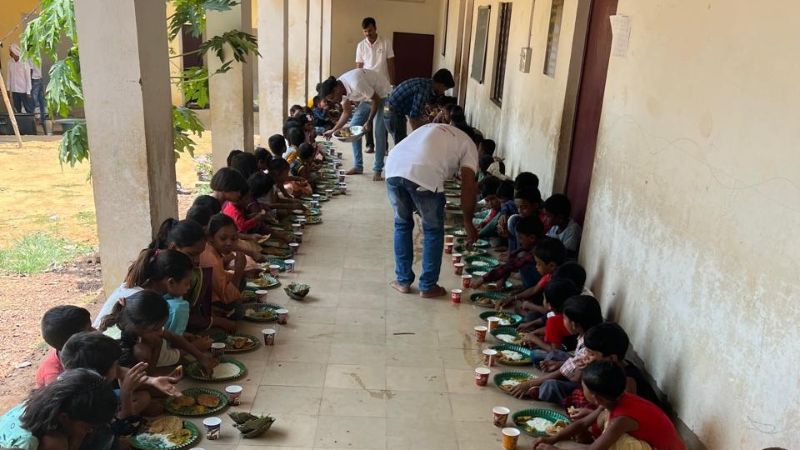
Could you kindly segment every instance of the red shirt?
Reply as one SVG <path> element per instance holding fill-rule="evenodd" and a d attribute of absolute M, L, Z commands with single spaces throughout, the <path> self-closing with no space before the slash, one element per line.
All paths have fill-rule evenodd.
<path fill-rule="evenodd" d="M 571 335 L 564 325 L 563 317 L 564 317 L 563 313 L 559 313 L 554 316 L 547 319 L 545 327 L 544 341 L 557 347 L 560 347 L 564 338 Z"/>
<path fill-rule="evenodd" d="M 536 286 L 543 290 L 551 280 L 552 278 L 552 273 L 548 273 L 550 274 L 543 275 L 539 281 Z"/>
<path fill-rule="evenodd" d="M 55 349 L 52 349 L 42 361 L 36 372 L 35 377 L 37 389 L 49 384 L 56 380 L 57 378 L 64 370 L 57 353 Z"/>
<path fill-rule="evenodd" d="M 656 450 L 685 450 L 686 448 L 680 439 L 674 426 L 664 412 L 656 405 L 636 395 L 624 393 L 614 409 L 610 411 L 609 421 L 617 417 L 628 417 L 638 423 L 638 430 L 627 433 L 633 437 L 648 443 Z"/>
<path fill-rule="evenodd" d="M 251 229 L 257 224 L 257 219 L 248 219 L 245 214 L 245 212 L 230 202 L 226 202 L 222 210 L 223 213 L 231 218 L 234 222 L 238 231 L 244 233 L 248 232 Z"/>

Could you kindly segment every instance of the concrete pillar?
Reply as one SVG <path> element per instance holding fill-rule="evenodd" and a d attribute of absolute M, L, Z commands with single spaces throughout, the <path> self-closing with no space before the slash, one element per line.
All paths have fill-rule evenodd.
<path fill-rule="evenodd" d="M 130 263 L 150 241 L 155 231 L 164 219 L 177 216 L 176 182 L 171 115 L 168 49 L 165 21 L 165 2 L 128 0 L 76 0 L 75 7 L 77 30 L 81 44 L 80 64 L 90 147 L 92 182 L 96 212 L 104 286 L 109 293 L 121 283 Z"/>
<path fill-rule="evenodd" d="M 172 57 L 172 56 L 182 54 L 183 43 L 182 42 L 182 35 L 178 34 L 175 38 L 169 41 L 170 59 L 169 57 L 170 73 L 170 77 L 181 77 L 183 70 L 183 57 Z M 176 106 L 181 106 L 185 103 L 184 99 L 183 92 L 179 85 L 172 83 L 171 86 L 171 94 L 172 104 Z M 166 13 L 167 19 L 175 13 L 175 5 L 171 2 L 166 2 Z"/>
<path fill-rule="evenodd" d="M 307 89 L 308 97 L 313 97 L 316 93 L 316 86 L 321 80 L 322 52 L 322 30 L 323 8 L 323 0 L 309 0 L 308 19 L 308 62 L 307 81 L 308 85 Z"/>
<path fill-rule="evenodd" d="M 288 27 L 289 31 L 288 45 L 289 65 L 289 104 L 306 104 L 308 98 L 307 91 L 308 47 L 308 0 L 290 0 L 289 5 Z M 284 115 L 288 115 L 288 111 L 284 111 Z"/>
<path fill-rule="evenodd" d="M 331 50 L 332 16 L 332 0 L 323 0 L 322 11 L 321 58 L 321 79 L 327 79 L 331 74 Z"/>
<path fill-rule="evenodd" d="M 288 114 L 288 22 L 289 0 L 259 0 L 258 15 L 259 41 L 259 52 L 261 56 L 258 63 L 259 103 L 259 132 L 261 145 L 266 147 L 269 136 L 281 132 L 284 119 Z"/>
<path fill-rule="evenodd" d="M 234 62 L 227 73 L 212 75 L 209 79 L 209 88 L 212 138 L 212 163 L 215 170 L 225 166 L 227 156 L 231 150 L 236 149 L 252 152 L 254 148 L 253 109 L 253 78 L 254 56 L 249 55 L 246 64 Z M 252 34 L 252 7 L 251 0 L 241 0 L 238 5 L 226 11 L 207 11 L 206 36 L 211 37 L 236 29 Z M 208 71 L 212 74 L 219 69 L 222 63 L 213 51 L 208 53 L 207 58 Z M 230 49 L 226 48 L 225 60 L 232 59 Z"/>

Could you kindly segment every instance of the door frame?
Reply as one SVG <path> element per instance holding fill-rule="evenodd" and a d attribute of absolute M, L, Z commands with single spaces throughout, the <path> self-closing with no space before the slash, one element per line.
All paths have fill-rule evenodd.
<path fill-rule="evenodd" d="M 470 66 L 470 60 L 474 11 L 474 0 L 466 0 L 462 5 L 463 7 L 459 16 L 461 20 L 459 22 L 459 40 L 460 44 L 459 53 L 456 57 L 456 66 L 458 71 L 457 80 L 457 93 L 458 103 L 462 108 L 466 108 L 465 102 L 468 85 Z"/>

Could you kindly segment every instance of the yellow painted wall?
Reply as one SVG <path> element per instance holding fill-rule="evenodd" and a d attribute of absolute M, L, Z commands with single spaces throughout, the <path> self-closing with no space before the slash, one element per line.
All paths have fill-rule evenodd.
<path fill-rule="evenodd" d="M 379 34 L 390 39 L 395 31 L 428 34 L 437 34 L 441 26 L 440 12 L 442 0 L 424 0 L 417 2 L 410 2 L 390 0 L 332 0 L 331 74 L 337 76 L 355 67 L 355 53 L 357 45 L 364 38 L 361 28 L 361 22 L 364 17 L 371 16 L 376 19 Z M 440 48 L 438 36 L 434 46 L 434 63 Z M 434 65 L 434 70 L 439 69 Z"/>
<path fill-rule="evenodd" d="M 619 0 L 619 13 L 631 16 L 632 30 L 628 57 L 611 57 L 582 255 L 595 292 L 625 326 L 652 373 L 670 397 L 680 416 L 711 449 L 797 448 L 800 417 L 800 331 L 800 286 L 796 270 L 800 264 L 800 132 L 798 127 L 800 34 L 796 19 L 800 5 L 789 2 L 770 8 L 756 8 L 747 0 L 704 1 L 686 0 Z"/>

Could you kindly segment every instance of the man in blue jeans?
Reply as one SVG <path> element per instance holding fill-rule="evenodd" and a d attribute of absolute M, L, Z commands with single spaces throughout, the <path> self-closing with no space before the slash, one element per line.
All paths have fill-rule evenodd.
<path fill-rule="evenodd" d="M 386 162 L 386 171 L 388 195 L 394 211 L 394 246 L 396 279 L 391 283 L 392 287 L 402 293 L 410 293 L 415 277 L 412 266 L 414 258 L 412 236 L 414 221 L 413 212 L 417 211 L 422 218 L 423 236 L 422 273 L 419 279 L 420 296 L 424 298 L 438 297 L 446 294 L 446 290 L 438 285 L 444 242 L 444 216 L 445 205 L 444 182 L 458 172 L 462 182 L 461 205 L 469 245 L 477 240 L 477 231 L 472 222 L 477 193 L 475 177 L 478 163 L 477 149 L 473 137 L 472 129 L 464 122 L 457 126 L 442 124 L 428 124 L 417 129 L 404 140 L 396 145 Z"/>
<path fill-rule="evenodd" d="M 341 102 L 343 111 L 337 124 L 323 135 L 329 139 L 336 132 L 344 127 L 350 119 L 350 126 L 363 126 L 365 133 L 371 132 L 374 122 L 376 146 L 373 181 L 381 181 L 384 162 L 384 158 L 387 152 L 387 137 L 384 127 L 383 114 L 384 110 L 383 103 L 391 90 L 391 84 L 378 73 L 367 69 L 354 69 L 341 75 L 338 79 L 331 77 L 319 84 L 318 89 L 319 96 L 327 101 L 336 102 Z M 363 173 L 362 138 L 352 142 L 354 165 L 347 173 L 348 175 L 359 174 Z M 360 102 L 353 114 L 352 102 Z"/>
<path fill-rule="evenodd" d="M 455 83 L 452 73 L 446 69 L 439 69 L 432 78 L 413 78 L 400 83 L 386 100 L 386 109 L 384 116 L 386 129 L 392 134 L 395 144 L 399 144 L 407 135 L 407 118 L 411 125 L 413 131 L 430 121 L 425 112 L 426 106 L 431 104 L 446 91 L 454 87 Z"/>

